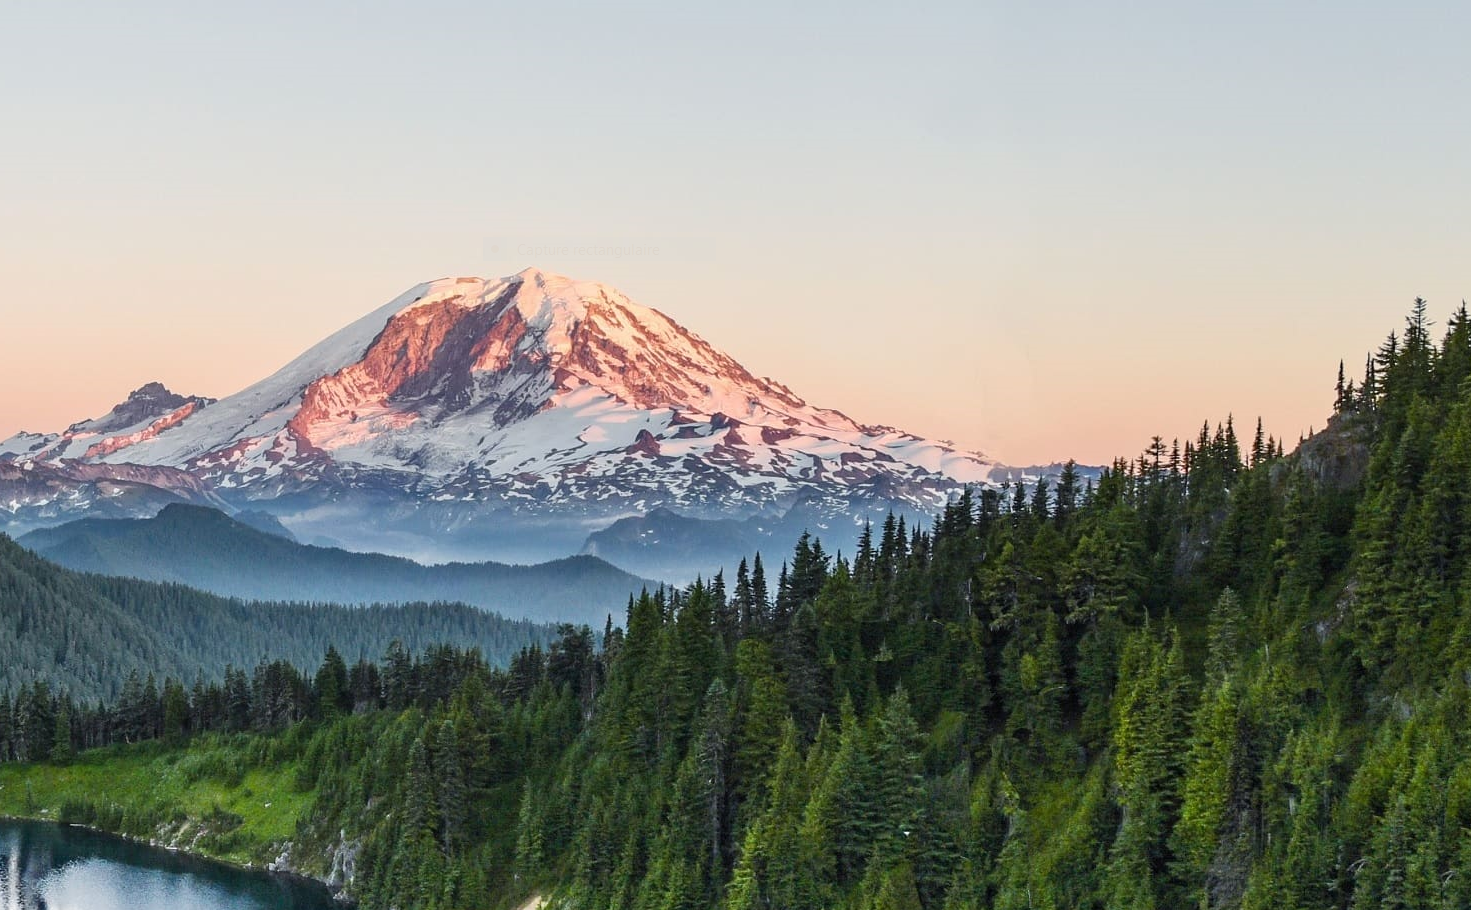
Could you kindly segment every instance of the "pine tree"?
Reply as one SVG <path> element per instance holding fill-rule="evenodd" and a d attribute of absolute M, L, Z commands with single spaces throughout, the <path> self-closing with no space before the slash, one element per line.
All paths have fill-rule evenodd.
<path fill-rule="evenodd" d="M 437 801 L 440 812 L 440 826 L 441 843 L 446 856 L 452 856 L 464 842 L 468 817 L 467 803 L 469 792 L 461 750 L 461 743 L 455 723 L 447 719 L 440 727 L 436 738 L 435 773 L 437 784 Z"/>
<path fill-rule="evenodd" d="M 836 747 L 825 761 L 804 811 L 800 840 L 810 848 L 812 874 L 824 882 L 847 883 L 859 873 L 878 841 L 886 837 L 887 823 L 877 791 L 877 772 L 851 700 L 845 699 L 841 707 L 841 726 Z"/>
<path fill-rule="evenodd" d="M 317 710 L 320 716 L 330 718 L 351 710 L 350 687 L 347 668 L 345 662 L 334 646 L 329 646 L 327 650 L 322 664 L 316 676 L 314 687 L 317 693 Z"/>
<path fill-rule="evenodd" d="M 856 548 L 853 570 L 853 575 L 861 584 L 871 585 L 877 580 L 877 554 L 874 548 L 872 522 L 865 520 Z"/>
<path fill-rule="evenodd" d="M 798 836 L 800 817 L 807 799 L 808 785 L 798 745 L 798 734 L 794 725 L 787 723 L 770 776 L 762 814 L 748 829 L 727 895 L 726 910 L 781 907 L 793 910 L 815 910 L 828 904 L 822 900 L 820 883 L 806 873 L 806 850 Z"/>
<path fill-rule="evenodd" d="M 733 603 L 737 612 L 742 637 L 753 634 L 757 631 L 756 615 L 756 602 L 746 559 L 742 558 L 738 566 L 733 597 Z"/>
<path fill-rule="evenodd" d="M 730 798 L 729 766 L 731 759 L 731 708 L 727 688 L 718 677 L 710 685 L 705 695 L 700 732 L 696 741 L 699 778 L 704 788 L 704 810 L 708 856 L 705 868 L 712 883 L 722 880 L 727 861 L 726 833 Z"/>
<path fill-rule="evenodd" d="M 1377 403 L 1379 391 L 1376 373 L 1376 364 L 1373 355 L 1369 354 L 1366 358 L 1363 380 L 1360 386 L 1360 401 L 1359 410 L 1365 413 L 1370 413 L 1374 410 Z"/>
<path fill-rule="evenodd" d="M 758 629 L 770 629 L 772 622 L 772 614 L 769 589 L 760 551 L 754 555 L 751 576 L 751 584 L 753 599 L 752 612 L 755 618 L 754 626 Z"/>
<path fill-rule="evenodd" d="M 409 752 L 407 775 L 405 780 L 403 837 L 410 842 L 423 838 L 433 840 L 437 826 L 438 810 L 435 799 L 428 750 L 424 740 L 421 736 L 414 740 Z"/>
<path fill-rule="evenodd" d="M 7 762 L 15 759 L 15 742 L 17 735 L 10 692 L 0 692 L 0 762 Z"/>
<path fill-rule="evenodd" d="M 907 841 L 917 838 L 921 821 L 920 808 L 922 804 L 923 784 L 919 754 L 922 747 L 922 737 L 911 713 L 908 696 L 901 686 L 889 699 L 880 718 L 874 757 L 877 791 L 874 795 L 881 824 L 871 845 L 876 856 L 897 858 L 903 851 Z"/>
<path fill-rule="evenodd" d="M 242 732 L 250 727 L 251 699 L 249 684 L 243 670 L 227 666 L 225 691 L 228 717 L 228 731 L 233 732 Z"/>
<path fill-rule="evenodd" d="M 1121 660 L 1114 726 L 1114 768 L 1125 818 L 1113 845 L 1110 872 L 1114 906 L 1137 908 L 1160 906 L 1168 860 L 1166 841 L 1177 816 L 1186 733 L 1189 729 L 1187 703 L 1187 678 L 1178 637 L 1172 634 L 1165 643 L 1147 631 L 1134 634 L 1127 645 Z"/>
<path fill-rule="evenodd" d="M 917 890 L 913 869 L 910 864 L 903 862 L 887 866 L 876 858 L 864 879 L 857 906 L 861 910 L 922 910 L 923 906 Z"/>
<path fill-rule="evenodd" d="M 714 623 L 722 651 L 728 653 L 733 648 L 741 633 L 741 619 L 738 604 L 728 596 L 723 570 L 716 573 L 709 588 L 709 596 L 714 610 Z"/>
<path fill-rule="evenodd" d="M 188 697 L 181 684 L 170 678 L 165 681 L 162 700 L 162 710 L 163 716 L 162 733 L 165 738 L 176 741 L 182 738 L 187 732 L 189 713 L 189 704 Z"/>
<path fill-rule="evenodd" d="M 1241 783 L 1236 779 L 1239 774 L 1238 735 L 1241 724 L 1239 695 L 1228 682 L 1220 682 L 1215 689 L 1204 694 L 1193 725 L 1193 734 L 1182 790 L 1182 810 L 1174 833 L 1179 855 L 1189 867 L 1191 879 L 1201 880 L 1221 847 L 1221 838 L 1227 834 L 1227 812 Z"/>
<path fill-rule="evenodd" d="M 786 694 L 777 674 L 767 642 L 748 637 L 737 646 L 736 669 L 739 683 L 737 710 L 739 729 L 735 749 L 736 779 L 734 787 L 742 800 L 757 798 L 779 744 L 783 726 L 787 719 Z"/>
<path fill-rule="evenodd" d="M 389 646 L 384 658 L 383 683 L 385 699 L 390 709 L 401 710 L 411 704 L 415 699 L 412 660 L 407 650 L 400 641 L 394 640 Z"/>
<path fill-rule="evenodd" d="M 515 855 L 515 874 L 518 880 L 534 881 L 540 877 L 546 860 L 545 834 L 543 817 L 538 808 L 538 800 L 533 791 L 531 778 L 527 777 L 523 785 L 518 813 Z"/>
<path fill-rule="evenodd" d="M 58 763 L 65 763 L 71 760 L 74 754 L 71 724 L 71 713 L 68 706 L 61 704 L 55 712 L 53 742 L 50 752 L 51 760 Z"/>
<path fill-rule="evenodd" d="M 1218 599 L 1212 611 L 1209 626 L 1209 637 L 1206 670 L 1207 680 L 1214 684 L 1218 684 L 1234 671 L 1240 661 L 1243 630 L 1243 620 L 1240 602 L 1235 592 L 1227 587 Z"/>
<path fill-rule="evenodd" d="M 1070 459 L 1064 466 L 1059 479 L 1054 518 L 1059 529 L 1065 529 L 1078 507 L 1079 485 L 1079 475 L 1075 461 Z"/>

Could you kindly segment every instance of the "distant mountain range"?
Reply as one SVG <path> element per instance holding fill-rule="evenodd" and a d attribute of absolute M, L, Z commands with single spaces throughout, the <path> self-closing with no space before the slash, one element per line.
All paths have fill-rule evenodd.
<path fill-rule="evenodd" d="M 17 534 L 81 517 L 147 517 L 171 501 L 269 513 L 302 540 L 422 558 L 538 561 L 575 552 L 605 553 L 629 566 L 691 576 L 742 554 L 732 546 L 790 539 L 793 526 L 827 526 L 837 548 L 856 536 L 858 521 L 894 510 L 930 515 L 963 486 L 1054 474 L 1058 466 L 1012 469 L 978 453 L 813 406 L 775 380 L 759 377 L 657 310 L 641 306 L 610 287 L 529 269 L 504 279 L 452 278 L 421 284 L 323 341 L 271 376 L 221 400 L 175 394 L 158 383 L 146 384 L 107 414 L 52 434 L 22 433 L 0 443 L 0 529 Z M 680 557 L 659 532 L 672 518 L 718 525 L 683 524 Z M 749 533 L 732 535 L 728 521 L 742 522 Z"/>
<path fill-rule="evenodd" d="M 171 504 L 149 519 L 84 519 L 26 534 L 18 542 L 42 557 L 73 570 L 161 582 L 174 582 L 223 595 L 259 600 L 357 604 L 432 601 L 467 603 L 516 619 L 587 622 L 600 631 L 609 614 L 621 623 L 628 597 L 658 583 L 635 577 L 593 556 L 576 556 L 537 565 L 510 565 L 488 562 L 425 566 L 401 557 L 356 553 L 298 543 L 268 516 L 244 514 L 255 526 L 208 508 Z"/>
<path fill-rule="evenodd" d="M 370 608 L 243 601 L 177 585 L 78 573 L 56 565 L 0 535 L 0 690 L 14 697 L 20 687 L 45 681 L 53 692 L 84 701 L 116 699 L 129 674 L 170 676 L 188 686 L 199 677 L 218 680 L 228 664 L 250 671 L 262 660 L 286 660 L 311 673 L 332 645 L 351 663 L 362 657 L 378 661 L 395 640 L 415 654 L 440 643 L 479 648 L 491 663 L 505 666 L 524 646 L 548 644 L 555 632 L 547 626 L 522 619 L 511 619 L 463 604 L 414 604 Z"/>

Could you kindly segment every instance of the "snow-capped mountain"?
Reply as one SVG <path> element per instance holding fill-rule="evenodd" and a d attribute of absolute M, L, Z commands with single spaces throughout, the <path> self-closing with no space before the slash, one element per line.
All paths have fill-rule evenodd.
<path fill-rule="evenodd" d="M 615 520 L 665 509 L 693 518 L 780 516 L 796 506 L 835 516 L 864 505 L 933 511 L 962 484 L 992 482 L 1011 473 L 983 455 L 888 428 L 863 425 L 836 411 L 813 406 L 774 380 L 757 376 L 657 310 L 639 305 L 610 287 L 529 269 L 504 279 L 450 278 L 419 285 L 321 342 L 269 377 L 220 401 L 176 395 L 157 383 L 144 386 L 105 416 L 50 435 L 22 434 L 0 443 L 0 457 L 12 473 L 90 471 L 92 478 L 149 476 L 168 494 L 270 510 L 302 537 L 325 536 L 352 546 L 427 556 L 525 557 L 560 550 Z M 90 505 L 59 509 L 66 496 L 22 495 L 0 475 L 0 522 L 33 527 Z"/>

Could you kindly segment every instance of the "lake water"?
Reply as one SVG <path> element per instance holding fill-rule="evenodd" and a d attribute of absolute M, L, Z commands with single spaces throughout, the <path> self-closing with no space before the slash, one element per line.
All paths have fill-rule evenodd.
<path fill-rule="evenodd" d="M 308 881 L 214 863 L 82 829 L 46 823 L 0 820 L 0 910 L 323 910 L 338 908 L 324 887 Z"/>

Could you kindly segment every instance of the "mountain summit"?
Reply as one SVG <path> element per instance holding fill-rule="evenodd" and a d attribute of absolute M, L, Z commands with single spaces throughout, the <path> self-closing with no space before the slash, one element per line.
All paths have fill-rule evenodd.
<path fill-rule="evenodd" d="M 0 444 L 0 459 L 16 464 L 176 468 L 231 505 L 271 510 L 304 539 L 316 534 L 357 546 L 419 555 L 546 556 L 539 548 L 495 547 L 492 538 L 529 544 L 521 527 L 531 520 L 543 537 L 577 539 L 612 522 L 666 508 L 693 518 L 781 516 L 797 505 L 833 517 L 858 505 L 930 511 L 962 485 L 1004 478 L 1011 472 L 982 455 L 885 427 L 863 425 L 834 410 L 812 406 L 779 382 L 758 376 L 661 312 L 638 304 L 609 286 L 528 269 L 503 279 L 447 278 L 419 285 L 318 344 L 265 380 L 219 401 L 175 395 L 156 383 L 141 388 L 104 418 L 81 422 L 56 435 L 22 434 Z M 12 522 L 22 524 L 27 503 L 12 504 Z M 469 548 L 442 548 L 456 538 Z"/>

